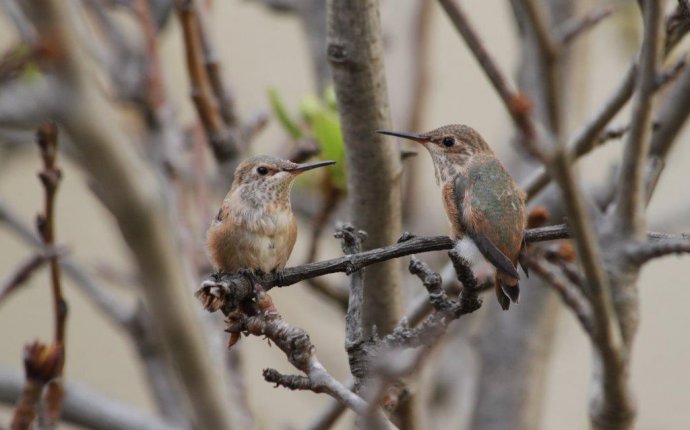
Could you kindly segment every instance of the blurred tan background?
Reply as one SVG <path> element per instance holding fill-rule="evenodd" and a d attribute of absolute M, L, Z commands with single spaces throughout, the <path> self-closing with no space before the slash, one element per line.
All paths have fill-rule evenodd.
<path fill-rule="evenodd" d="M 635 349 L 632 379 L 640 409 L 638 429 L 684 429 L 690 421 L 690 371 L 690 336 L 687 331 L 690 326 L 690 259 L 669 257 L 647 265 L 640 280 L 642 322 Z M 266 88 L 277 87 L 288 105 L 296 109 L 300 98 L 313 90 L 310 62 L 297 18 L 272 14 L 254 1 L 215 0 L 213 26 L 226 76 L 234 90 L 240 111 L 246 116 L 268 107 Z M 511 128 L 494 92 L 439 7 L 433 7 L 429 99 L 423 110 L 424 129 L 456 121 L 472 125 L 492 144 L 501 159 L 509 161 L 515 148 L 508 144 Z M 112 397 L 149 409 L 154 406 L 145 388 L 142 372 L 126 338 L 108 323 L 66 281 L 69 309 L 66 377 L 98 389 Z M 126 250 L 110 217 L 91 194 L 79 169 L 62 157 L 64 177 L 57 199 L 57 238 L 79 262 L 104 263 L 127 270 Z M 590 356 L 586 338 L 569 312 L 561 312 L 549 367 L 543 411 L 542 429 L 586 429 Z M 326 396 L 274 388 L 262 380 L 261 369 L 268 367 L 291 371 L 281 352 L 255 337 L 241 340 L 241 346 L 247 353 L 245 377 L 263 429 L 305 424 L 324 401 Z M 604 100 L 626 69 L 634 53 L 633 33 L 624 31 L 625 13 L 605 21 L 580 42 L 589 46 L 581 60 L 587 85 L 577 89 L 583 106 L 569 121 L 570 131 Z M 48 339 L 52 332 L 51 304 L 45 269 L 0 307 L 0 367 L 20 371 L 22 345 L 35 338 Z M 344 326 L 340 313 L 308 292 L 304 285 L 272 292 L 285 319 L 309 332 L 325 367 L 343 380 L 349 373 L 343 348 Z M 664 231 L 690 230 L 690 197 L 687 172 L 690 165 L 690 134 L 686 127 L 667 165 L 649 212 L 652 229 Z M 382 18 L 389 55 L 386 64 L 394 123 L 399 122 L 411 94 L 406 86 L 409 27 L 416 0 L 391 0 L 382 2 Z M 26 150 L 11 160 L 0 161 L 0 197 L 31 223 L 42 206 L 42 191 L 36 175 L 40 161 L 30 141 Z M 466 8 L 489 48 L 504 70 L 515 71 L 518 55 L 509 5 L 505 1 L 489 0 L 482 2 L 466 2 Z M 164 32 L 162 49 L 169 92 L 183 119 L 191 121 L 195 116 L 190 101 L 179 28 L 174 18 Z M 426 153 L 411 161 L 421 169 L 418 186 L 425 190 L 415 202 L 415 211 L 426 214 L 423 221 L 404 227 L 418 235 L 446 234 L 446 223 Z M 0 278 L 5 276 L 31 252 L 10 233 L 0 227 Z M 581 165 L 580 176 L 595 179 L 607 177 L 609 160 L 620 155 L 620 144 L 616 142 L 592 153 Z M 256 139 L 255 152 L 272 152 L 286 137 L 274 122 Z M 14 36 L 8 21 L 0 19 L 0 47 L 10 46 Z M 307 238 L 300 235 L 290 263 L 299 264 L 304 258 Z M 321 258 L 339 255 L 339 244 L 329 238 Z M 9 421 L 6 407 L 0 415 L 0 425 Z M 112 288 L 128 296 L 127 288 L 112 284 Z M 627 123 L 627 109 L 615 124 Z M 300 226 L 305 233 L 309 225 Z"/>

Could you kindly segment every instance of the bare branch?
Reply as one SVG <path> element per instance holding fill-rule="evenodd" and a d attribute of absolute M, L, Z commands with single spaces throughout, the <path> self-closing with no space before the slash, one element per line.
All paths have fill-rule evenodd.
<path fill-rule="evenodd" d="M 258 282 L 267 290 L 277 287 L 283 287 L 295 284 L 303 280 L 328 274 L 342 272 L 349 274 L 353 273 L 365 267 L 388 260 L 408 255 L 441 250 L 450 250 L 454 245 L 453 240 L 446 236 L 435 236 L 431 237 L 413 237 L 390 246 L 366 251 L 360 253 L 284 269 L 275 273 L 257 275 Z M 245 275 L 221 272 L 210 275 L 195 294 L 206 310 L 213 312 L 223 308 L 227 312 L 237 306 L 240 302 L 253 297 L 254 291 L 251 283 Z M 526 230 L 525 241 L 529 243 L 563 239 L 572 237 L 570 229 L 563 224 Z M 672 239 L 678 236 L 652 232 L 648 236 L 655 240 L 665 240 Z"/>
<path fill-rule="evenodd" d="M 364 299 L 363 284 L 363 270 L 354 271 L 350 276 L 348 308 L 345 318 L 346 324 L 346 332 L 345 347 L 347 351 L 354 345 L 362 341 L 363 333 L 361 315 L 362 307 Z M 361 252 L 362 248 L 362 243 L 366 238 L 366 233 L 362 230 L 357 231 L 350 224 L 345 224 L 338 229 L 335 237 L 341 239 L 343 251 L 347 256 Z M 357 380 L 354 386 L 358 385 Z"/>
<path fill-rule="evenodd" d="M 596 382 L 603 384 L 601 397 L 606 405 L 620 405 L 622 411 L 629 412 L 628 393 L 624 388 L 621 361 L 623 357 L 623 338 L 622 329 L 613 305 L 609 278 L 604 271 L 602 255 L 590 217 L 583 205 L 583 196 L 576 184 L 565 148 L 560 145 L 554 152 L 551 163 L 547 167 L 560 186 L 572 229 L 575 237 L 579 257 L 587 279 L 589 288 L 587 292 L 591 302 L 595 330 L 593 332 L 592 343 L 599 361 L 603 367 L 601 380 Z"/>
<path fill-rule="evenodd" d="M 644 203 L 645 199 L 644 180 L 644 166 L 647 156 L 649 145 L 648 135 L 650 130 L 652 102 L 661 50 L 662 36 L 663 2 L 659 1 L 645 1 L 644 6 L 644 37 L 640 59 L 640 71 L 637 78 L 636 87 L 637 97 L 631 120 L 631 129 L 628 135 L 622 163 L 616 202 L 616 226 L 624 235 L 639 236 L 644 233 Z"/>
<path fill-rule="evenodd" d="M 572 19 L 564 24 L 562 26 L 559 30 L 557 37 L 561 45 L 567 45 L 571 43 L 586 32 L 591 30 L 598 24 L 611 15 L 614 11 L 614 9 L 610 7 L 598 7 L 583 16 Z"/>
<path fill-rule="evenodd" d="M 690 68 L 686 67 L 678 81 L 669 91 L 664 101 L 659 108 L 657 118 L 661 119 L 658 128 L 654 132 L 651 138 L 650 147 L 650 155 L 665 158 L 679 132 L 690 114 L 690 97 L 686 96 L 690 93 Z"/>

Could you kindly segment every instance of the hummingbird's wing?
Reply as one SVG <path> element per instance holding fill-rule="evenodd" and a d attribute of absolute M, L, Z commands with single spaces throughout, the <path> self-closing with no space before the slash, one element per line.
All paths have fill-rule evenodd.
<path fill-rule="evenodd" d="M 496 157 L 480 157 L 469 165 L 466 174 L 457 174 L 454 184 L 454 196 L 461 228 L 473 241 L 485 258 L 504 274 L 516 280 L 520 280 L 516 267 L 524 235 L 525 213 L 522 194 Z"/>

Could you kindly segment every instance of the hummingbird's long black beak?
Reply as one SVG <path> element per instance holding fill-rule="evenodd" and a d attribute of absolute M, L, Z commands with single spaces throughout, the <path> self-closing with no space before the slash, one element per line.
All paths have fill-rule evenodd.
<path fill-rule="evenodd" d="M 411 133 L 401 132 L 382 130 L 377 130 L 377 133 L 387 135 L 398 137 L 406 139 L 415 141 L 419 143 L 428 142 L 430 137 L 424 135 Z"/>
<path fill-rule="evenodd" d="M 330 160 L 325 161 L 310 163 L 299 164 L 294 167 L 286 168 L 283 170 L 293 173 L 301 173 L 313 169 L 325 166 L 336 164 L 336 161 Z"/>

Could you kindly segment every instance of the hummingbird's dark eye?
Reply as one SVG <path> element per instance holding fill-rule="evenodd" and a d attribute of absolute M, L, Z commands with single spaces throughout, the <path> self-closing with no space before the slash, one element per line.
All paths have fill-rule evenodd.
<path fill-rule="evenodd" d="M 447 137 L 443 138 L 442 143 L 445 147 L 451 147 L 455 144 L 455 140 L 454 138 L 449 136 L 450 137 Z"/>
<path fill-rule="evenodd" d="M 264 166 L 259 166 L 257 169 L 257 173 L 261 175 L 265 175 L 268 174 L 268 168 Z"/>

